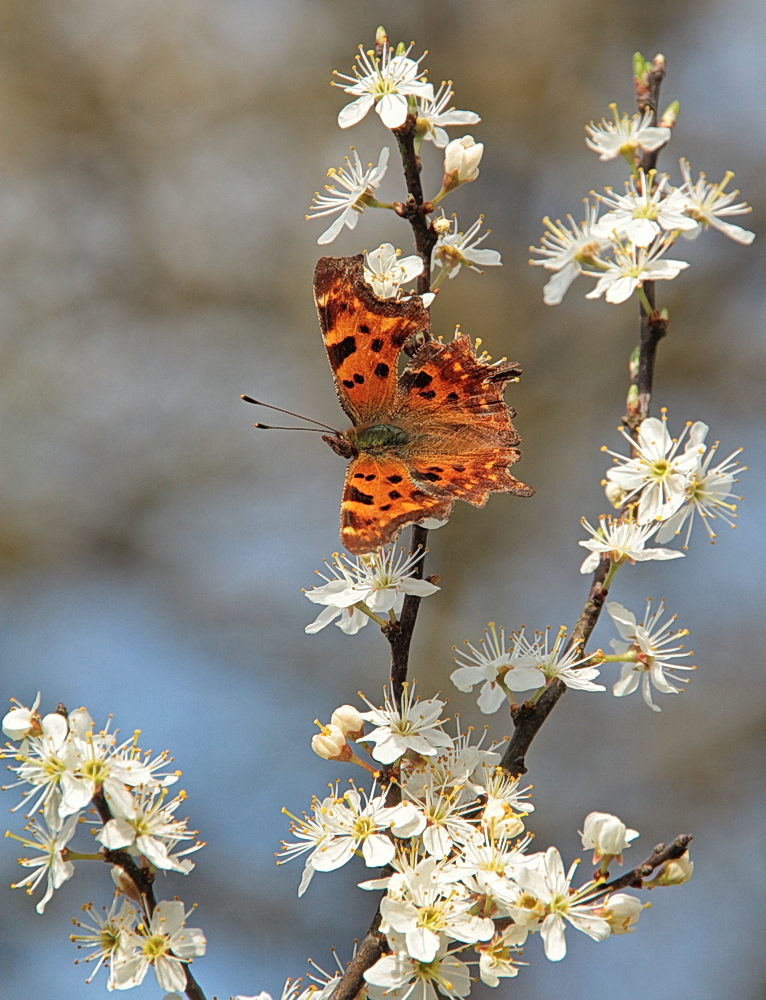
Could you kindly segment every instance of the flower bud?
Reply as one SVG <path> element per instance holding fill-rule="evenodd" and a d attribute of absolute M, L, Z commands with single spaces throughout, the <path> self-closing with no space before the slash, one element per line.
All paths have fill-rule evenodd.
<path fill-rule="evenodd" d="M 626 493 L 618 484 L 612 481 L 607 481 L 605 485 L 605 492 L 607 499 L 612 506 L 617 509 L 620 509 L 623 503 Z"/>
<path fill-rule="evenodd" d="M 452 223 L 445 217 L 443 216 L 436 219 L 432 222 L 432 229 L 439 235 L 444 235 L 449 232 L 452 227 Z"/>
<path fill-rule="evenodd" d="M 343 705 L 334 711 L 331 717 L 331 726 L 337 727 L 345 736 L 354 740 L 358 740 L 364 732 L 364 720 L 358 710 L 352 706 L 348 705 Z"/>
<path fill-rule="evenodd" d="M 461 184 L 475 180 L 479 173 L 478 166 L 483 154 L 484 147 L 482 143 L 476 144 L 472 136 L 468 135 L 452 141 L 445 147 L 443 190 L 448 192 Z"/>
<path fill-rule="evenodd" d="M 656 886 L 674 886 L 683 884 L 691 879 L 695 863 L 691 862 L 688 851 L 679 858 L 666 862 L 657 870 L 653 879 L 644 883 L 644 888 L 652 888 Z"/>
<path fill-rule="evenodd" d="M 352 755 L 351 749 L 348 745 L 344 733 L 336 726 L 331 724 L 322 728 L 321 732 L 313 737 L 311 743 L 312 748 L 317 755 L 328 760 L 350 760 Z"/>
<path fill-rule="evenodd" d="M 650 903 L 643 903 L 636 897 L 626 893 L 615 893 L 606 897 L 600 910 L 600 915 L 609 923 L 612 933 L 616 935 L 630 933 L 634 931 L 643 909 L 649 907 Z"/>
<path fill-rule="evenodd" d="M 627 828 L 616 816 L 598 812 L 592 812 L 585 819 L 584 828 L 581 833 L 582 843 L 585 849 L 594 848 L 593 865 L 602 862 L 602 867 L 606 866 L 612 858 L 616 858 L 622 864 L 622 851 L 629 846 L 631 841 L 639 836 L 638 832 Z"/>
<path fill-rule="evenodd" d="M 680 108 L 680 102 L 677 100 L 671 103 L 663 113 L 658 123 L 658 127 L 668 128 L 672 129 L 675 125 L 677 121 Z"/>
<path fill-rule="evenodd" d="M 111 878 L 119 892 L 135 902 L 140 904 L 143 902 L 140 894 L 132 879 L 127 874 L 121 866 L 113 865 L 110 870 Z"/>

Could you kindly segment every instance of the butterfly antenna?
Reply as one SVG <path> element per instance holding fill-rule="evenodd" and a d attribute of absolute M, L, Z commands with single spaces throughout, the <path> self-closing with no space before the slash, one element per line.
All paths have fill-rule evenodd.
<path fill-rule="evenodd" d="M 320 427 L 333 432 L 335 434 L 339 433 L 334 428 L 329 425 L 282 408 L 256 400 L 249 396 L 243 394 L 240 398 L 245 402 L 274 410 L 314 424 Z M 256 424 L 254 426 L 266 429 L 268 425 Z M 268 429 L 301 429 L 299 428 L 273 428 L 269 427 Z"/>
<path fill-rule="evenodd" d="M 258 429 L 273 429 L 311 432 L 320 433 L 324 433 L 324 431 L 321 427 L 313 428 L 294 427 L 284 426 L 267 425 L 262 423 L 255 423 L 253 426 Z"/>

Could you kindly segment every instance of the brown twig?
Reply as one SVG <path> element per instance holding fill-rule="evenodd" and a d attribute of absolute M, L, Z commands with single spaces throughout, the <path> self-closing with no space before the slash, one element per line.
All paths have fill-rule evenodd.
<path fill-rule="evenodd" d="M 349 963 L 340 981 L 333 992 L 331 1000 L 354 1000 L 364 983 L 364 973 L 376 963 L 387 950 L 386 938 L 379 930 L 381 916 L 379 910 L 375 915 L 369 930 L 358 947 L 354 956 Z"/>
<path fill-rule="evenodd" d="M 404 124 L 393 131 L 398 144 L 403 166 L 408 195 L 405 203 L 400 203 L 397 207 L 398 213 L 409 221 L 412 227 L 417 251 L 423 261 L 423 271 L 417 280 L 417 290 L 420 295 L 427 293 L 430 289 L 431 254 L 438 239 L 428 220 L 428 213 L 434 209 L 429 203 L 424 202 L 421 180 L 421 161 L 414 148 L 416 127 L 416 117 L 409 114 Z"/>
<path fill-rule="evenodd" d="M 655 847 L 651 856 L 639 866 L 617 878 L 603 885 L 600 889 L 600 893 L 611 892 L 626 888 L 642 888 L 644 879 L 664 863 L 671 860 L 676 860 L 686 853 L 689 844 L 693 838 L 691 835 L 680 835 L 668 846 L 661 843 Z"/>
<path fill-rule="evenodd" d="M 119 867 L 133 883 L 142 902 L 147 915 L 150 919 L 157 905 L 157 901 L 153 889 L 153 876 L 138 866 L 133 858 L 127 851 L 104 849 L 105 861 Z M 205 994 L 190 972 L 189 963 L 184 963 L 186 982 L 185 994 L 191 1000 L 206 1000 Z M 92 801 L 104 825 L 113 818 L 112 814 L 101 788 L 93 797 Z"/>
<path fill-rule="evenodd" d="M 539 699 L 534 704 L 526 703 L 512 706 L 511 710 L 514 732 L 500 765 L 511 775 L 518 777 L 526 773 L 525 756 L 533 740 L 566 689 L 566 685 L 559 679 L 548 686 Z M 608 591 L 603 585 L 610 567 L 610 559 L 602 559 L 594 575 L 589 594 L 569 642 L 570 648 L 577 644 L 581 656 L 597 621 Z"/>

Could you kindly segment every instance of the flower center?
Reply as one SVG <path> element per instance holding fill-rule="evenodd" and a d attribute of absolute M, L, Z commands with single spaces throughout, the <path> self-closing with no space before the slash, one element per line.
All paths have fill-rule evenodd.
<path fill-rule="evenodd" d="M 647 470 L 647 478 L 655 481 L 660 482 L 667 478 L 673 472 L 673 465 L 665 458 L 659 458 L 650 463 Z"/>
<path fill-rule="evenodd" d="M 433 906 L 420 908 L 418 916 L 418 926 L 427 928 L 433 930 L 438 930 L 442 928 L 444 924 L 441 908 Z"/>
<path fill-rule="evenodd" d="M 157 959 L 169 953 L 168 939 L 166 935 L 160 934 L 156 934 L 147 937 L 142 947 L 142 954 L 152 963 Z"/>

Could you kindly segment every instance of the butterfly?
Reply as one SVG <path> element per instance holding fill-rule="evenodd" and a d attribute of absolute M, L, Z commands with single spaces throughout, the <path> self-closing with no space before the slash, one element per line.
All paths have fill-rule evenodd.
<path fill-rule="evenodd" d="M 518 460 L 520 439 L 510 419 L 516 414 L 502 400 L 507 383 L 522 373 L 515 363 L 504 361 L 491 364 L 478 357 L 468 336 L 458 334 L 449 344 L 427 339 L 431 320 L 419 297 L 378 299 L 363 276 L 363 254 L 343 258 L 322 257 L 315 268 L 314 293 L 323 337 L 341 407 L 353 423 L 349 430 L 322 437 L 336 453 L 349 460 L 341 504 L 340 535 L 344 547 L 355 555 L 370 552 L 393 540 L 404 526 L 430 519 L 447 520 L 457 499 L 482 507 L 492 492 L 507 492 L 530 497 L 534 491 L 511 476 L 507 468 Z M 403 347 L 422 342 L 400 375 L 398 362 Z"/>

